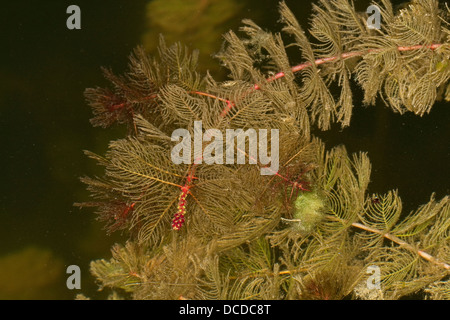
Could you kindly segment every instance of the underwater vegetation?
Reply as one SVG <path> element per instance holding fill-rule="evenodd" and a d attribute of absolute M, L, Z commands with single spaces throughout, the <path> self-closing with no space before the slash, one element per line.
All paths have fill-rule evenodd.
<path fill-rule="evenodd" d="M 244 20 L 240 36 L 231 30 L 224 35 L 225 43 L 217 58 L 229 74 L 229 80 L 219 82 L 210 74 L 202 75 L 197 70 L 198 54 L 179 44 L 168 46 L 161 37 L 158 57 L 152 57 L 138 47 L 130 58 L 129 71 L 120 77 L 105 68 L 105 75 L 112 87 L 87 89 L 85 94 L 94 114 L 91 124 L 105 128 L 119 123 L 128 127 L 128 136 L 110 142 L 106 155 L 86 154 L 105 168 L 103 177 L 82 177 L 94 199 L 78 206 L 95 207 L 99 219 L 105 222 L 107 232 L 122 231 L 129 235 L 129 241 L 112 247 L 112 257 L 91 262 L 91 271 L 102 287 L 112 289 L 114 297 L 146 299 L 397 299 L 419 292 L 428 299 L 449 299 L 450 241 L 450 197 L 437 198 L 432 193 L 429 202 L 406 214 L 397 190 L 375 195 L 368 194 L 372 165 L 366 152 L 349 154 L 343 145 L 327 150 L 323 142 L 311 133 L 313 127 L 328 131 L 333 123 L 348 127 L 352 116 L 354 85 L 363 89 L 365 105 L 372 105 L 379 98 L 396 113 L 411 112 L 419 116 L 429 113 L 437 99 L 448 99 L 450 88 L 448 9 L 433 0 L 415 1 L 396 11 L 388 0 L 378 3 L 384 21 L 377 31 L 366 26 L 367 15 L 356 11 L 350 0 L 331 0 L 314 2 L 308 33 L 301 27 L 294 15 L 283 2 L 278 5 L 283 26 L 280 32 L 265 31 L 250 20 Z M 190 156 L 190 161 L 175 164 L 171 155 L 178 142 L 171 134 L 181 128 L 193 136 L 197 135 L 195 121 L 202 121 L 204 135 L 199 147 L 200 156 L 222 154 L 209 133 L 230 130 L 278 130 L 278 168 L 270 174 L 261 174 L 267 163 L 254 159 L 249 141 L 231 146 L 233 153 L 245 157 L 243 163 L 199 162 L 198 153 Z M 267 146 L 271 151 L 275 142 L 271 139 Z"/>

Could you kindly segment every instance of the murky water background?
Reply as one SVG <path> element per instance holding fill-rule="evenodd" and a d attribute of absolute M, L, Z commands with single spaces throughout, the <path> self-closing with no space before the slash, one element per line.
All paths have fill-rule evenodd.
<path fill-rule="evenodd" d="M 0 299 L 71 299 L 80 292 L 92 297 L 104 297 L 96 293 L 97 288 L 88 270 L 90 260 L 109 257 L 109 248 L 115 242 L 122 240 L 120 235 L 106 236 L 90 210 L 83 210 L 73 207 L 73 203 L 88 200 L 88 194 L 78 178 L 83 175 L 102 174 L 99 168 L 83 154 L 84 148 L 103 155 L 109 141 L 124 134 L 121 128 L 106 130 L 90 127 L 91 113 L 83 98 L 84 88 L 107 85 L 100 71 L 101 66 L 110 67 L 118 73 L 125 72 L 129 53 L 144 40 L 144 34 L 157 34 L 165 30 L 149 30 L 146 9 L 147 0 L 129 1 L 78 1 L 82 14 L 82 30 L 70 30 L 66 29 L 66 8 L 73 3 L 68 1 L 21 1 L 2 4 L 0 12 L 1 43 L 0 58 L 0 136 L 2 141 L 0 199 Z M 330 146 L 343 143 L 350 152 L 367 151 L 373 166 L 372 181 L 368 191 L 382 193 L 397 187 L 404 204 L 404 211 L 408 212 L 427 202 L 432 192 L 436 192 L 438 199 L 449 193 L 450 136 L 448 103 L 437 103 L 430 114 L 420 118 L 410 114 L 399 116 L 379 103 L 375 107 L 355 109 L 351 127 L 343 130 L 337 127 L 328 133 L 317 133 Z M 237 25 L 241 19 L 247 17 L 268 28 L 276 27 L 279 16 L 276 7 L 277 1 L 255 1 L 251 0 L 233 14 L 222 26 L 226 30 Z M 79 265 L 82 272 L 82 289 L 70 291 L 66 287 L 66 267 L 73 264 Z M 303 26 L 310 12 L 310 1 L 286 1 Z M 207 35 L 218 40 L 208 44 L 219 49 L 221 42 L 220 33 Z M 355 1 L 364 11 L 367 1 Z M 189 38 L 187 45 L 203 45 Z M 201 29 L 193 28 L 190 33 L 200 33 Z M 362 100 L 355 95 L 355 104 Z"/>

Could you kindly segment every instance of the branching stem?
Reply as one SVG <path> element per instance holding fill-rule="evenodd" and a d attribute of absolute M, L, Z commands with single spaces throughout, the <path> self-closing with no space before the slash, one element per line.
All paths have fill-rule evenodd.
<path fill-rule="evenodd" d="M 337 56 L 327 57 L 316 59 L 313 64 L 317 66 L 325 63 L 332 62 L 336 61 L 340 59 L 346 59 L 354 57 L 366 55 L 370 53 L 374 53 L 382 51 L 382 49 L 368 49 L 368 50 L 348 52 L 342 54 Z M 189 93 L 205 96 L 225 102 L 227 105 L 223 110 L 221 114 L 222 117 L 226 115 L 229 111 L 235 105 L 233 101 L 213 95 L 208 93 L 197 91 L 193 91 Z M 435 50 L 442 46 L 442 44 L 432 44 L 430 45 L 424 45 L 402 46 L 397 47 L 397 50 L 401 52 L 416 50 L 425 49 Z M 291 72 L 295 73 L 313 65 L 311 62 L 301 64 L 297 65 L 291 68 Z M 269 82 L 285 77 L 285 72 L 280 72 L 266 79 Z M 262 88 L 258 84 L 254 84 L 253 87 L 254 90 L 258 90 Z"/>
<path fill-rule="evenodd" d="M 450 265 L 435 258 L 426 252 L 422 250 L 416 248 L 412 245 L 389 233 L 385 233 L 379 230 L 362 224 L 357 222 L 353 222 L 352 226 L 369 232 L 378 234 L 398 244 L 399 246 L 416 253 L 424 259 L 447 270 L 450 270 Z"/>

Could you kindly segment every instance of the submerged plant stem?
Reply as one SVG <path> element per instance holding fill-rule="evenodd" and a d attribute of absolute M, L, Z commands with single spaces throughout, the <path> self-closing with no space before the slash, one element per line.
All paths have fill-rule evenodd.
<path fill-rule="evenodd" d="M 363 56 L 367 54 L 379 52 L 383 49 L 369 49 L 367 50 L 346 52 L 336 56 L 320 58 L 315 60 L 314 63 L 317 66 L 325 63 L 332 62 L 336 61 L 340 59 L 346 59 L 359 56 Z M 232 108 L 235 105 L 233 101 L 204 92 L 198 91 L 192 91 L 191 94 L 195 94 L 204 96 L 222 101 L 226 103 L 227 105 L 223 110 L 220 117 L 224 117 Z M 430 45 L 423 45 L 401 46 L 397 47 L 398 52 L 402 52 L 415 50 L 426 49 L 435 50 L 442 46 L 442 44 L 432 44 Z M 291 72 L 295 73 L 313 65 L 311 62 L 307 62 L 295 66 L 291 68 Z M 285 72 L 282 71 L 266 79 L 269 82 L 282 78 L 286 75 Z M 254 84 L 252 89 L 257 90 L 262 89 L 258 84 Z"/>
<path fill-rule="evenodd" d="M 416 253 L 420 256 L 426 260 L 447 270 L 450 270 L 450 265 L 435 258 L 426 252 L 422 250 L 416 248 L 410 244 L 389 233 L 384 233 L 377 229 L 364 225 L 360 223 L 354 222 L 352 226 L 369 232 L 374 233 L 381 235 L 385 238 L 390 240 L 396 243 L 402 247 L 406 249 Z"/>

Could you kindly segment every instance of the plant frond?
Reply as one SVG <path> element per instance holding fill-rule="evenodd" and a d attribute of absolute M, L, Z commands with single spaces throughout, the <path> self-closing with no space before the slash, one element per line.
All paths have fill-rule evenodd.
<path fill-rule="evenodd" d="M 429 295 L 429 299 L 434 300 L 450 300 L 450 282 L 448 281 L 437 281 L 425 289 L 426 293 Z"/>
<path fill-rule="evenodd" d="M 397 113 L 409 111 L 421 116 L 429 111 L 440 97 L 450 100 L 450 53 L 449 8 L 445 11 L 436 0 L 415 0 L 396 12 L 389 0 L 379 0 L 383 19 L 380 30 L 372 30 L 367 26 L 365 13 L 357 12 L 351 0 L 319 0 L 314 4 L 309 29 L 304 29 L 283 1 L 279 7 L 283 27 L 279 34 L 266 31 L 250 20 L 244 20 L 241 37 L 231 31 L 226 34 L 223 49 L 216 57 L 229 72 L 228 81 L 218 82 L 209 74 L 202 76 L 197 71 L 197 55 L 178 43 L 168 47 L 161 37 L 158 58 L 150 58 L 141 47 L 131 55 L 128 71 L 122 75 L 103 69 L 111 87 L 86 89 L 85 96 L 93 110 L 92 125 L 108 127 L 116 123 L 127 125 L 130 130 L 126 138 L 111 142 L 106 156 L 85 152 L 105 169 L 102 177 L 82 178 L 94 200 L 76 206 L 97 207 L 98 219 L 105 221 L 108 232 L 127 229 L 131 240 L 124 246 L 114 245 L 111 260 L 97 260 L 91 264 L 92 272 L 104 287 L 124 290 L 137 299 L 339 299 L 362 293 L 361 287 L 367 279 L 366 268 L 374 265 L 380 269 L 382 293 L 378 298 L 399 298 L 422 289 L 432 297 L 448 297 L 448 287 L 445 282 L 450 266 L 450 201 L 448 196 L 437 201 L 433 194 L 429 202 L 402 220 L 402 203 L 397 191 L 371 196 L 367 195 L 372 166 L 366 153 L 349 154 L 343 145 L 327 150 L 322 141 L 312 135 L 314 126 L 325 131 L 337 122 L 343 127 L 350 125 L 355 100 L 352 93 L 355 82 L 363 88 L 365 104 L 375 104 L 378 97 Z M 228 145 L 221 151 L 234 151 L 233 162 L 203 160 L 207 153 L 220 153 L 209 140 L 220 138 L 205 134 L 214 128 L 223 133 L 240 128 L 248 137 L 261 129 L 274 131 L 279 140 L 265 143 L 272 160 L 270 166 L 261 159 L 261 142 L 258 138 L 258 153 L 251 150 L 250 139 Z M 170 135 L 177 129 L 183 129 L 189 139 L 200 133 L 203 142 L 194 146 L 201 154 L 190 155 L 189 160 L 176 165 L 170 156 L 176 143 Z M 291 57 L 287 47 L 299 48 L 298 57 Z M 202 131 L 198 133 L 195 121 L 202 121 Z M 301 59 L 300 64 L 292 66 L 293 59 Z M 238 158 L 245 163 L 235 163 Z"/>
<path fill-rule="evenodd" d="M 400 217 L 402 209 L 402 203 L 397 191 L 391 191 L 384 195 L 380 195 L 375 198 L 380 199 L 375 202 L 369 198 L 366 202 L 364 209 L 360 215 L 360 220 L 366 225 L 377 229 L 385 233 L 390 232 Z"/>

